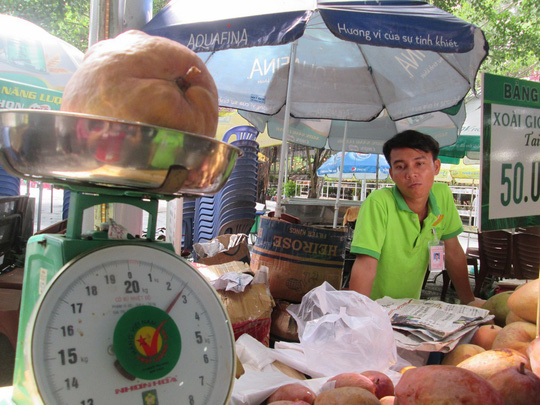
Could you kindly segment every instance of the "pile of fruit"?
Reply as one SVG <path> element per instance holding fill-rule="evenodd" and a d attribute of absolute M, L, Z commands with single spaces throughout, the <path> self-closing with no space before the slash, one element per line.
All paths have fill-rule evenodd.
<path fill-rule="evenodd" d="M 441 365 L 430 365 L 419 367 L 409 367 L 402 371 L 402 375 L 395 388 L 390 378 L 383 373 L 372 371 L 357 373 L 343 373 L 328 380 L 334 382 L 334 388 L 325 390 L 317 395 L 300 382 L 282 386 L 266 399 L 265 405 L 290 405 L 387 404 L 413 405 L 446 404 L 504 404 L 529 405 L 540 399 L 540 337 L 536 337 L 538 302 L 540 279 L 527 283 L 513 291 L 497 294 L 486 301 L 484 307 L 495 315 L 495 324 L 479 326 L 469 343 L 460 344 L 451 352 L 446 355 Z"/>

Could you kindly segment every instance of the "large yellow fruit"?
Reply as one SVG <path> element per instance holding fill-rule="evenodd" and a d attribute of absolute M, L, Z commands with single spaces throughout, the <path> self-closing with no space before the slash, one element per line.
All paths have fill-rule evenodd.
<path fill-rule="evenodd" d="M 524 319 L 518 316 L 512 311 L 510 310 L 506 318 L 506 325 L 510 324 L 511 323 L 521 321 L 525 321 Z"/>
<path fill-rule="evenodd" d="M 536 337 L 529 345 L 527 351 L 527 355 L 529 356 L 531 368 L 534 374 L 540 378 L 540 337 Z"/>
<path fill-rule="evenodd" d="M 498 334 L 502 329 L 499 325 L 483 325 L 478 328 L 474 334 L 471 339 L 470 344 L 479 346 L 486 350 L 490 350 L 492 348 L 493 342 Z"/>
<path fill-rule="evenodd" d="M 314 405 L 341 405 L 345 404 L 366 405 L 380 405 L 381 403 L 373 393 L 365 389 L 357 387 L 341 387 L 321 392 L 315 400 Z"/>
<path fill-rule="evenodd" d="M 466 359 L 457 365 L 457 368 L 463 368 L 473 372 L 483 378 L 488 378 L 495 373 L 501 370 L 511 367 L 517 367 L 520 363 L 524 363 L 526 368 L 531 369 L 528 357 L 517 351 L 512 349 L 492 349 L 477 354 Z"/>
<path fill-rule="evenodd" d="M 525 355 L 526 355 L 527 349 L 529 345 L 536 336 L 536 325 L 530 322 L 518 321 L 519 322 L 514 322 L 507 325 L 498 333 L 493 342 L 492 349 L 513 349 L 518 351 Z"/>
<path fill-rule="evenodd" d="M 539 279 L 527 283 L 514 291 L 508 300 L 508 306 L 513 313 L 518 316 L 529 322 L 536 323 L 538 306 L 539 289 L 540 283 Z"/>
<path fill-rule="evenodd" d="M 136 30 L 129 30 L 112 39 L 103 40 L 90 47 L 85 56 L 82 64 L 69 81 L 64 90 L 61 110 L 96 115 L 166 127 L 179 130 L 214 137 L 216 132 L 218 121 L 218 95 L 215 83 L 204 63 L 197 55 L 186 47 L 174 41 L 161 37 L 151 36 Z"/>
<path fill-rule="evenodd" d="M 486 349 L 478 345 L 474 344 L 459 344 L 451 351 L 445 355 L 441 363 L 443 365 L 455 366 L 463 361 L 468 358 L 473 356 L 486 350 Z"/>

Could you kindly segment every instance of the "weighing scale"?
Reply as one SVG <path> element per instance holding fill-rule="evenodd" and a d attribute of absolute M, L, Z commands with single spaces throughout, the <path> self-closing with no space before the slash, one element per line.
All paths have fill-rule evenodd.
<path fill-rule="evenodd" d="M 22 178 L 50 183 L 71 190 L 66 235 L 46 234 L 31 236 L 27 245 L 12 399 L 15 404 L 76 404 L 87 405 L 110 404 L 226 404 L 230 398 L 235 372 L 234 338 L 228 315 L 214 289 L 187 261 L 175 254 L 171 244 L 154 240 L 159 199 L 169 200 L 178 196 L 214 194 L 225 184 L 241 151 L 234 146 L 206 137 L 148 125 L 82 114 L 31 110 L 2 110 L 0 114 L 2 132 L 0 162 L 6 170 Z M 85 209 L 102 203 L 122 203 L 138 207 L 149 213 L 146 238 L 129 235 L 123 239 L 114 239 L 107 229 L 82 233 L 82 214 Z"/>

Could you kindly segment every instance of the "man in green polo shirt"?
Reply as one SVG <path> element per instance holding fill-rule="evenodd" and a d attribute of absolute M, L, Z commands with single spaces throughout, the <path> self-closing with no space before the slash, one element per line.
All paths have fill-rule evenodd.
<path fill-rule="evenodd" d="M 451 191 L 447 185 L 433 182 L 440 169 L 439 144 L 431 137 L 415 131 L 405 131 L 388 140 L 383 147 L 383 152 L 390 165 L 390 175 L 396 185 L 391 188 L 383 188 L 372 192 L 360 207 L 350 251 L 357 256 L 353 266 L 349 287 L 373 299 L 388 296 L 394 298 L 419 298 L 428 264 L 435 264 L 442 253 L 443 245 L 446 268 L 462 304 L 482 305 L 483 300 L 475 299 L 469 283 L 466 258 L 458 238 L 463 228 Z"/>

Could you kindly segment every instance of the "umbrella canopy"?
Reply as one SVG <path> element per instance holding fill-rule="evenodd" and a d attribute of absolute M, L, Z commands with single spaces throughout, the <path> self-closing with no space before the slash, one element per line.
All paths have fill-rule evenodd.
<path fill-rule="evenodd" d="M 367 121 L 376 118 L 385 108 L 393 120 L 454 106 L 462 100 L 472 86 L 480 64 L 487 54 L 487 45 L 482 30 L 422 1 L 335 1 L 297 0 L 270 1 L 232 0 L 221 2 L 200 0 L 195 3 L 185 0 L 173 0 L 142 29 L 149 34 L 167 37 L 186 45 L 204 59 L 218 86 L 221 106 L 276 115 L 289 100 L 291 115 L 297 118 L 319 118 Z M 287 97 L 292 43 L 297 43 L 291 94 Z"/>
<path fill-rule="evenodd" d="M 457 105 L 473 86 L 478 68 L 487 55 L 488 45 L 480 29 L 424 2 L 418 1 L 392 1 L 280 0 L 270 1 L 230 0 L 225 2 L 173 0 L 141 30 L 151 34 L 171 38 L 197 52 L 207 65 L 217 84 L 221 106 L 272 115 L 284 108 L 283 143 L 288 141 L 290 116 L 297 118 L 366 121 L 375 120 L 385 109 L 391 121 L 448 108 Z M 285 165 L 280 165 L 276 210 L 276 216 L 280 218 L 281 198 Z M 282 148 L 281 161 L 286 161 L 286 148 Z"/>
<path fill-rule="evenodd" d="M 383 143 L 401 131 L 413 129 L 432 136 L 442 145 L 450 145 L 455 143 L 466 117 L 464 104 L 460 102 L 458 106 L 440 111 L 428 113 L 393 121 L 384 110 L 375 120 L 367 122 L 317 119 L 302 119 L 290 118 L 289 127 L 289 141 L 301 145 L 318 148 L 325 148 L 333 150 L 382 154 Z M 261 131 L 267 131 L 269 137 L 275 139 L 283 139 L 284 116 L 283 109 L 276 115 L 265 115 L 251 112 L 239 111 L 239 114 Z M 347 135 L 344 134 L 347 122 Z"/>
<path fill-rule="evenodd" d="M 478 160 L 480 159 L 480 146 L 481 122 L 481 99 L 475 97 L 465 103 L 466 113 L 466 118 L 455 144 L 442 147 L 440 151 L 440 156 L 444 157 L 459 158 L 467 157 L 471 159 Z"/>
<path fill-rule="evenodd" d="M 0 78 L 49 89 L 62 91 L 71 76 L 81 63 L 84 55 L 81 51 L 64 41 L 50 34 L 38 26 L 26 20 L 12 16 L 0 14 Z"/>
<path fill-rule="evenodd" d="M 317 175 L 321 177 L 329 177 L 337 178 L 341 172 L 343 178 L 369 179 L 374 178 L 378 170 L 379 174 L 379 178 L 387 178 L 390 166 L 383 155 L 357 153 L 355 152 L 346 152 L 344 158 L 342 167 L 342 153 L 340 152 L 327 159 L 317 170 Z"/>
<path fill-rule="evenodd" d="M 450 165 L 450 173 L 453 179 L 458 180 L 456 181 L 463 180 L 479 180 L 480 176 L 480 166 L 477 164 L 466 164 L 461 161 L 456 165 Z"/>
<path fill-rule="evenodd" d="M 225 109 L 220 109 L 220 113 L 219 117 L 218 126 L 216 134 L 216 139 L 222 140 L 226 132 L 232 128 L 239 126 L 251 125 L 248 121 L 239 114 L 237 110 L 232 109 L 228 111 Z M 269 137 L 267 131 L 262 131 L 259 129 L 260 132 L 256 139 L 257 143 L 258 143 L 260 148 L 262 148 L 279 145 L 280 145 L 282 141 Z"/>
<path fill-rule="evenodd" d="M 439 181 L 450 182 L 454 181 L 458 183 L 471 184 L 477 183 L 480 178 L 480 168 L 479 164 L 472 163 L 470 164 L 465 163 L 463 159 L 459 159 L 459 163 L 453 164 L 443 163 L 439 173 L 434 180 Z"/>

